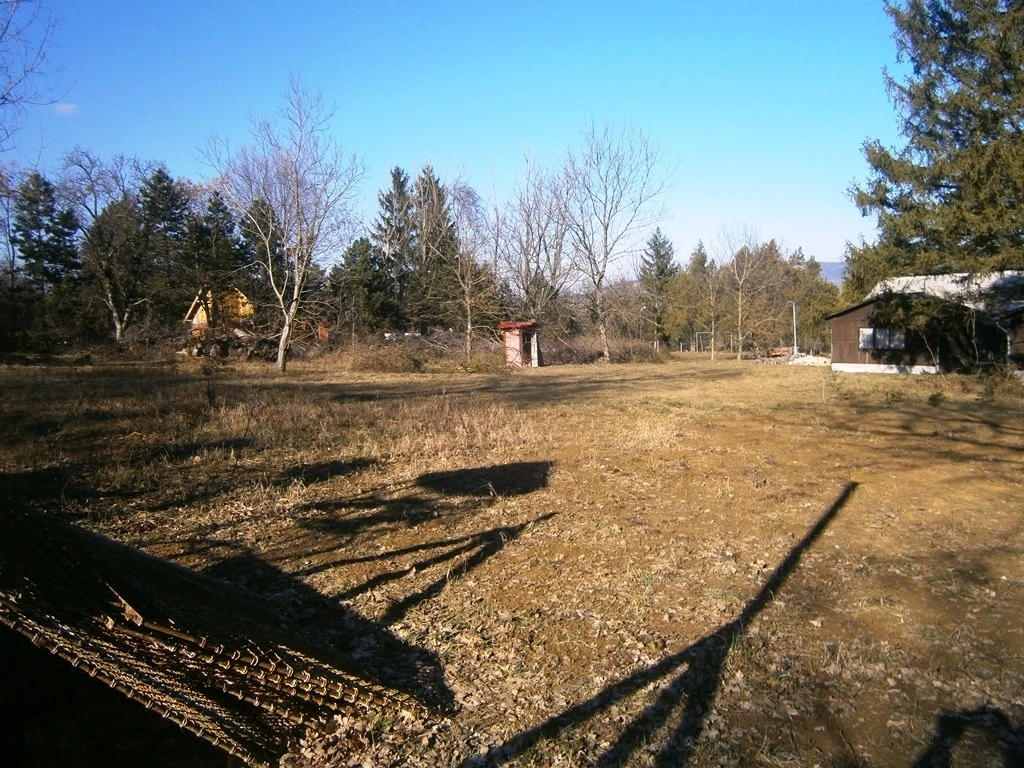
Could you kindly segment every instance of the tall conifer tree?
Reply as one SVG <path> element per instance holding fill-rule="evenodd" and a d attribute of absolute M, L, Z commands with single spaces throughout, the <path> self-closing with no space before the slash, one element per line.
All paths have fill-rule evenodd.
<path fill-rule="evenodd" d="M 665 326 L 665 316 L 668 305 L 669 284 L 672 278 L 679 273 L 679 267 L 674 258 L 674 251 L 671 243 L 658 227 L 648 240 L 644 251 L 642 252 L 638 275 L 644 302 L 645 319 L 651 323 L 656 342 L 663 343 L 669 341 Z"/>
<path fill-rule="evenodd" d="M 44 296 L 69 279 L 77 276 L 81 268 L 76 241 L 78 222 L 72 210 L 59 206 L 55 187 L 39 173 L 33 172 L 19 185 L 15 202 L 12 242 L 18 248 L 27 278 L 36 290 Z"/>
<path fill-rule="evenodd" d="M 378 194 L 380 212 L 370 235 L 371 243 L 379 254 L 378 265 L 383 272 L 376 281 L 378 285 L 386 285 L 391 294 L 390 307 L 390 318 L 387 324 L 397 328 L 406 326 L 403 307 L 414 256 L 415 223 L 413 215 L 414 206 L 408 176 L 402 168 L 395 166 L 391 172 L 391 188 Z"/>
<path fill-rule="evenodd" d="M 188 278 L 185 253 L 188 234 L 187 224 L 189 200 L 184 188 L 162 168 L 157 168 L 142 184 L 139 191 L 143 247 L 151 271 L 148 289 L 150 296 L 149 312 L 157 321 L 175 328 L 193 297 Z"/>
<path fill-rule="evenodd" d="M 896 27 L 898 57 L 909 65 L 909 74 L 903 82 L 887 75 L 886 84 L 901 118 L 906 147 L 895 151 L 874 140 L 865 144 L 865 154 L 872 171 L 868 182 L 852 191 L 862 214 L 878 216 L 878 243 L 851 248 L 847 261 L 847 299 L 860 298 L 883 277 L 921 273 L 980 272 L 1024 267 L 1024 5 L 1016 0 L 910 0 L 886 5 Z"/>

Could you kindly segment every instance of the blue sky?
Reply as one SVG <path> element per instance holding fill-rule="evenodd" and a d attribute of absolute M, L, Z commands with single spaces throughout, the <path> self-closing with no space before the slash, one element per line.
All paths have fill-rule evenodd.
<path fill-rule="evenodd" d="M 61 22 L 52 59 L 62 68 L 53 81 L 65 90 L 60 104 L 34 109 L 5 160 L 51 168 L 63 152 L 78 145 L 107 157 L 119 153 L 165 162 L 172 175 L 201 180 L 210 175 L 195 155 L 214 133 L 237 143 L 246 140 L 252 116 L 273 113 L 292 71 L 337 105 L 336 138 L 363 158 L 369 172 L 362 191 L 368 218 L 392 166 L 403 166 L 411 175 L 430 162 L 443 178 L 461 176 L 490 201 L 508 195 L 528 153 L 553 167 L 586 121 L 632 122 L 664 147 L 676 168 L 662 226 L 683 261 L 700 238 L 710 246 L 726 228 L 746 227 L 827 262 L 841 259 L 847 241 L 873 237 L 873 221 L 862 219 L 846 195 L 850 183 L 867 175 L 860 144 L 868 137 L 899 145 L 896 117 L 885 95 L 882 70 L 896 64 L 891 25 L 880 0 L 773 0 L 645 2 L 354 2 L 64 0 L 52 5 Z"/>

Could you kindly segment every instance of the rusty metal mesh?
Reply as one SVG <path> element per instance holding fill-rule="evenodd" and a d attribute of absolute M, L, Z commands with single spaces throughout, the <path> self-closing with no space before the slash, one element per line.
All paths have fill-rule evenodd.
<path fill-rule="evenodd" d="M 404 694 L 376 685 L 291 648 L 272 611 L 239 589 L 81 529 L 54 516 L 0 509 L 0 622 L 134 700 L 252 765 L 269 765 L 286 751 L 288 740 L 300 734 L 303 726 L 322 725 L 336 713 L 403 716 L 424 714 L 418 703 Z"/>

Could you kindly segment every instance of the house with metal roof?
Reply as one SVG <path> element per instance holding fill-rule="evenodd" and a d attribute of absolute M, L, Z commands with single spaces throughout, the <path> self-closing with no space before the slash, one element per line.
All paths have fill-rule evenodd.
<path fill-rule="evenodd" d="M 984 274 L 917 275 L 891 278 L 877 284 L 863 301 L 828 316 L 832 339 L 832 370 L 845 372 L 920 373 L 973 369 L 992 364 L 1024 365 L 1024 271 L 1006 271 Z"/>

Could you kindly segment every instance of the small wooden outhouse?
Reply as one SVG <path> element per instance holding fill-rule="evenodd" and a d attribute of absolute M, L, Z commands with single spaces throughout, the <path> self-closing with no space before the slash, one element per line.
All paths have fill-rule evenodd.
<path fill-rule="evenodd" d="M 503 321 L 498 324 L 498 328 L 502 332 L 506 363 L 508 368 L 540 367 L 542 363 L 539 341 L 538 324 L 532 321 Z"/>

